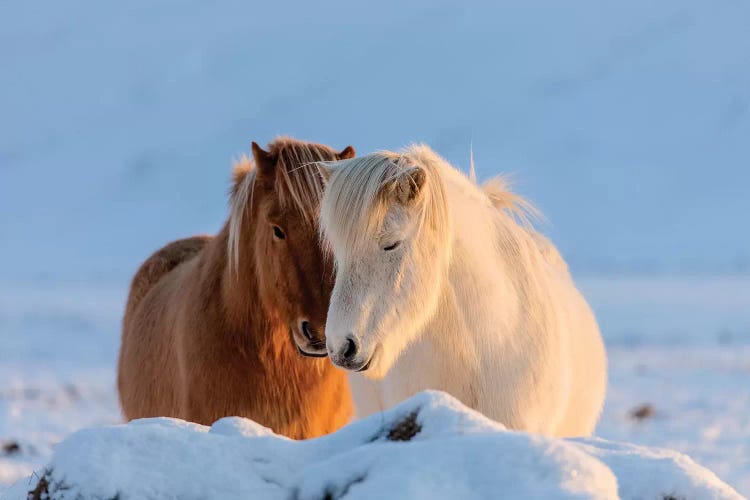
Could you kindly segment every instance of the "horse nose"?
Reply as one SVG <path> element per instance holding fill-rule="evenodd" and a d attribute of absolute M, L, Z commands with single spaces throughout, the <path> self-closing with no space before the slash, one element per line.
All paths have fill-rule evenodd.
<path fill-rule="evenodd" d="M 313 342 L 314 340 L 313 332 L 311 327 L 309 321 L 303 319 L 300 323 L 300 331 L 301 331 L 303 335 L 308 341 Z"/>
<path fill-rule="evenodd" d="M 347 340 L 343 354 L 343 359 L 349 363 L 356 355 L 358 350 L 357 345 L 355 341 L 352 336 L 347 336 Z"/>
<path fill-rule="evenodd" d="M 336 364 L 344 368 L 352 368 L 354 360 L 358 352 L 358 343 L 351 334 L 346 337 L 344 342 L 334 351 L 333 349 L 329 349 L 332 361 Z"/>

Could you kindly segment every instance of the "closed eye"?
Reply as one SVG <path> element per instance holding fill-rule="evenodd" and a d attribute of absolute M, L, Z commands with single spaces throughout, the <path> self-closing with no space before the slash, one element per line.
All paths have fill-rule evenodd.
<path fill-rule="evenodd" d="M 383 248 L 384 251 L 390 251 L 396 248 L 400 245 L 401 242 L 399 241 Z"/>

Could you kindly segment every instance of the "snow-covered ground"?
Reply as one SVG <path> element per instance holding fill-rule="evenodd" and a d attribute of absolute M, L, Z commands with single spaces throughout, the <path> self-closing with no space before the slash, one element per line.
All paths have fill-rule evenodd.
<path fill-rule="evenodd" d="M 596 435 L 602 438 L 673 449 L 686 454 L 712 471 L 743 495 L 750 494 L 750 355 L 750 276 L 696 277 L 585 277 L 578 280 L 599 315 L 608 347 L 610 366 L 610 381 L 606 407 Z M 0 453 L 0 489 L 50 461 L 53 446 L 73 431 L 90 426 L 112 424 L 120 421 L 114 382 L 114 369 L 118 344 L 120 312 L 124 302 L 125 287 L 86 284 L 42 288 L 15 286 L 0 292 L 0 445 L 19 444 L 20 450 Z M 647 404 L 652 408 L 643 419 L 632 417 L 631 412 Z"/>
<path fill-rule="evenodd" d="M 383 498 L 543 498 L 638 499 L 645 498 L 738 499 L 742 498 L 712 473 L 679 453 L 593 439 L 557 440 L 529 434 L 508 432 L 503 426 L 467 408 L 445 393 L 427 392 L 418 395 L 392 409 L 354 423 L 333 434 L 309 441 L 294 441 L 281 438 L 251 420 L 234 417 L 219 420 L 211 428 L 169 418 L 143 419 L 130 424 L 81 431 L 58 445 L 47 469 L 31 479 L 32 487 L 20 482 L 5 493 L 8 500 L 22 500 L 33 489 L 37 498 L 176 498 L 184 499 L 221 498 L 307 499 L 336 498 L 378 499 Z"/>

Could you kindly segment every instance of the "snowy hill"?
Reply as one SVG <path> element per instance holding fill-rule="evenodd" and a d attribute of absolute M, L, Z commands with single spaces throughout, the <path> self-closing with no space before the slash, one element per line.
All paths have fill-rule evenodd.
<path fill-rule="evenodd" d="M 595 435 L 606 439 L 677 450 L 708 468 L 746 497 L 750 493 L 750 394 L 747 390 L 750 353 L 750 279 L 746 277 L 702 278 L 650 278 L 600 277 L 579 280 L 579 284 L 597 313 L 607 345 L 610 375 L 606 405 Z M 0 287 L 0 491 L 49 462 L 58 443 L 74 432 L 90 426 L 114 425 L 121 422 L 115 383 L 116 356 L 119 345 L 119 326 L 126 293 L 125 286 L 110 287 L 83 282 L 74 286 L 20 286 Z M 633 411 L 644 405 L 652 410 L 643 418 L 634 418 Z"/>
<path fill-rule="evenodd" d="M 443 392 L 423 392 L 391 410 L 354 423 L 330 436 L 302 442 L 288 440 L 249 420 L 234 417 L 222 419 L 209 428 L 175 419 L 144 419 L 124 425 L 79 431 L 57 447 L 46 473 L 21 481 L 4 495 L 4 499 L 23 499 L 29 490 L 46 491 L 51 498 L 193 498 L 265 498 L 269 499 L 374 498 L 621 498 L 630 499 L 653 498 L 727 499 L 742 498 L 713 474 L 679 453 L 593 439 L 557 440 L 511 431 L 467 408 Z"/>
<path fill-rule="evenodd" d="M 576 3 L 508 1 L 354 3 L 337 0 L 325 4 L 221 1 L 209 4 L 138 0 L 119 4 L 79 0 L 72 2 L 5 2 L 0 17 L 0 226 L 0 279 L 125 280 L 148 253 L 172 238 L 216 230 L 224 218 L 230 158 L 248 150 L 250 140 L 266 141 L 281 133 L 342 146 L 352 143 L 361 153 L 423 140 L 456 164 L 467 167 L 472 141 L 480 178 L 502 171 L 515 172 L 522 191 L 538 203 L 551 220 L 550 232 L 575 269 L 684 270 L 748 269 L 750 232 L 742 230 L 741 214 L 749 212 L 750 156 L 750 37 L 746 36 L 750 4 L 741 1 L 639 0 L 618 4 L 587 0 Z"/>

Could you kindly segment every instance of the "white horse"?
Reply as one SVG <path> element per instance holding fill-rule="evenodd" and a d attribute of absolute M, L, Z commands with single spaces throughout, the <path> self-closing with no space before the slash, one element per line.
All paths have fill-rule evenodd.
<path fill-rule="evenodd" d="M 471 407 L 511 428 L 557 436 L 580 436 L 592 433 L 602 408 L 606 383 L 606 358 L 598 327 L 590 308 L 574 284 L 563 259 L 547 239 L 523 223 L 531 205 L 508 191 L 498 178 L 480 187 L 424 145 L 413 146 L 400 153 L 386 152 L 320 165 L 326 184 L 320 216 L 322 230 L 334 253 L 337 272 L 326 325 L 327 349 L 333 363 L 358 373 L 350 377 L 359 416 L 390 407 L 425 388 L 447 391 Z"/>

